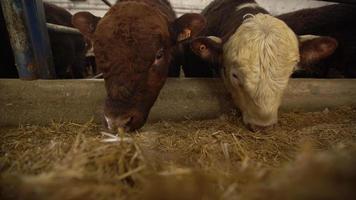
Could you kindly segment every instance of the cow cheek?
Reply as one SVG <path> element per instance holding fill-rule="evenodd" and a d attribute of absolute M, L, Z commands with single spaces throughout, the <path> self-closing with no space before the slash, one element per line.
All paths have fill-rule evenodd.
<path fill-rule="evenodd" d="M 243 89 L 240 87 L 233 87 L 233 91 L 231 92 L 234 103 L 242 112 L 246 109 L 247 105 L 246 104 L 246 100 L 245 98 Z"/>
<path fill-rule="evenodd" d="M 152 66 L 149 71 L 148 76 L 147 82 L 148 88 L 150 88 L 154 90 L 160 90 L 160 89 L 163 85 L 166 79 L 168 74 L 167 75 L 168 71 L 168 66 L 167 68 L 166 66 L 163 70 L 162 67 L 156 66 Z"/>
<path fill-rule="evenodd" d="M 149 112 L 137 112 L 134 117 L 130 127 L 130 131 L 131 131 L 141 128 L 145 123 L 147 119 L 148 113 Z"/>

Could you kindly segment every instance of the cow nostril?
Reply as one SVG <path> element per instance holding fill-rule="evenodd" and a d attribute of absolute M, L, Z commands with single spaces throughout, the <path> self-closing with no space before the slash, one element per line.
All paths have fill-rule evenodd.
<path fill-rule="evenodd" d="M 248 130 L 249 130 L 253 132 L 265 131 L 266 130 L 271 127 L 273 126 L 262 126 L 251 124 L 250 123 L 246 125 Z"/>
<path fill-rule="evenodd" d="M 233 78 L 238 79 L 238 77 L 236 73 L 234 73 L 232 74 Z"/>

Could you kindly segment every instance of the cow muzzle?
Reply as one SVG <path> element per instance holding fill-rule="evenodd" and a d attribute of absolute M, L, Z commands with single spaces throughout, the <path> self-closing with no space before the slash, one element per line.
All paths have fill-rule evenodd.
<path fill-rule="evenodd" d="M 249 131 L 255 132 L 264 131 L 274 127 L 274 125 L 276 125 L 278 121 L 278 113 L 276 112 L 274 113 L 270 113 L 269 115 L 265 115 L 262 117 L 261 115 L 251 116 L 245 113 L 243 113 L 243 121 Z"/>
<path fill-rule="evenodd" d="M 110 131 L 114 131 L 120 128 L 124 129 L 126 131 L 130 131 L 130 125 L 133 119 L 133 117 L 132 116 L 124 117 L 115 117 L 115 118 L 104 116 L 105 118 L 106 123 L 107 127 Z"/>
<path fill-rule="evenodd" d="M 267 126 L 261 126 L 253 124 L 246 124 L 247 129 L 251 131 L 252 132 L 257 132 L 266 131 L 273 128 L 276 124 L 274 124 Z"/>

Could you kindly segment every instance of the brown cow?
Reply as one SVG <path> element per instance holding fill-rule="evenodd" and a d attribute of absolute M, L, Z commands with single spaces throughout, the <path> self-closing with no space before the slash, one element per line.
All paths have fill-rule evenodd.
<path fill-rule="evenodd" d="M 49 29 L 49 36 L 56 72 L 57 78 L 84 78 L 86 75 L 85 70 L 86 55 L 85 41 L 82 35 L 78 35 L 55 32 Z M 71 21 L 72 15 L 65 9 L 55 5 L 47 3 L 44 3 L 44 7 L 46 16 L 46 21 L 50 23 L 61 25 L 69 27 L 74 27 Z"/>
<path fill-rule="evenodd" d="M 356 78 L 356 27 L 353 22 L 356 18 L 356 6 L 341 4 L 336 4 L 317 8 L 305 9 L 281 15 L 276 17 L 282 20 L 297 34 L 314 34 L 331 36 L 336 39 L 338 43 L 338 47 L 333 55 L 319 63 L 300 63 L 300 70 L 293 74 L 293 77 L 333 78 L 338 77 L 352 78 Z"/>
<path fill-rule="evenodd" d="M 73 19 L 73 23 L 86 37 L 90 38 L 93 43 L 97 66 L 99 70 L 103 72 L 107 94 L 104 111 L 106 121 L 110 130 L 118 127 L 124 128 L 128 131 L 137 129 L 143 126 L 148 116 L 149 112 L 157 97 L 167 77 L 168 71 L 177 42 L 184 40 L 199 33 L 205 25 L 205 20 L 200 14 L 186 14 L 177 19 L 173 10 L 169 2 L 164 0 L 128 0 L 121 1 L 112 6 L 105 16 L 100 20 L 88 12 L 81 12 L 74 15 Z"/>
<path fill-rule="evenodd" d="M 282 21 L 271 15 L 252 0 L 215 0 L 204 9 L 202 13 L 207 19 L 207 28 L 203 35 L 207 36 L 212 35 L 217 36 L 222 39 L 214 37 L 202 37 L 198 38 L 191 43 L 191 48 L 195 53 L 205 60 L 214 60 L 217 64 L 221 63 L 221 75 L 227 89 L 230 93 L 235 103 L 242 112 L 244 123 L 248 126 L 250 130 L 257 130 L 277 123 L 278 117 L 278 111 L 284 91 L 287 86 L 288 82 L 290 76 L 297 67 L 299 62 L 306 63 L 312 63 L 327 57 L 332 54 L 337 46 L 337 42 L 333 39 L 328 37 L 303 37 L 303 40 L 299 40 L 296 34 Z"/>

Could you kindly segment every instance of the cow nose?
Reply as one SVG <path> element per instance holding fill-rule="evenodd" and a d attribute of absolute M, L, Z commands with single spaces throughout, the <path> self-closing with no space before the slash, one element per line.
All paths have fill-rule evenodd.
<path fill-rule="evenodd" d="M 119 117 L 113 118 L 105 116 L 105 119 L 107 124 L 107 128 L 112 131 L 113 131 L 119 128 L 124 128 L 126 132 L 127 131 L 128 131 L 130 127 L 129 126 L 133 118 L 132 116 L 124 117 Z"/>
<path fill-rule="evenodd" d="M 273 125 L 267 126 L 261 126 L 249 123 L 249 124 L 246 125 L 248 130 L 252 131 L 253 132 L 265 131 L 266 130 L 272 127 L 273 127 Z"/>

